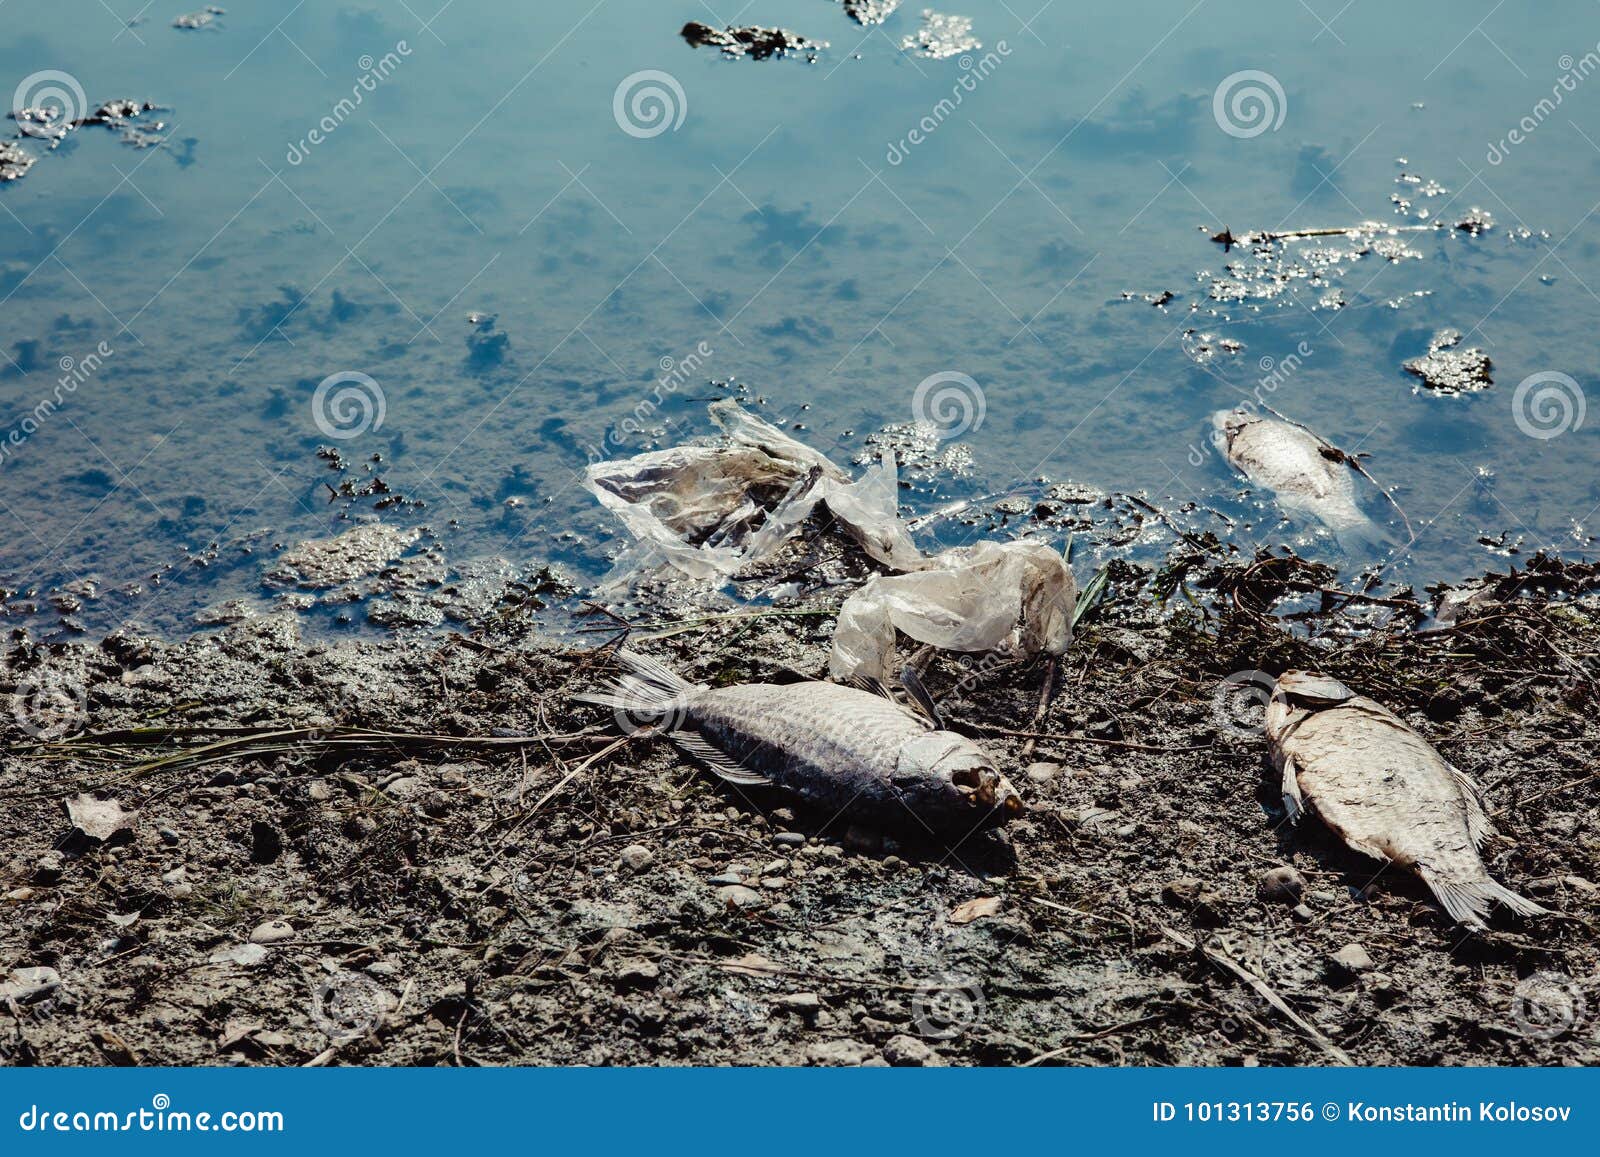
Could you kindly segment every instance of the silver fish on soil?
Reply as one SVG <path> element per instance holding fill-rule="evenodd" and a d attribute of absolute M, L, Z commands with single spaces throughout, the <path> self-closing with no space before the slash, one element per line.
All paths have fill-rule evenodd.
<path fill-rule="evenodd" d="M 877 824 L 954 836 L 1001 825 L 1024 810 L 1021 798 L 987 754 L 968 738 L 938 727 L 933 721 L 880 694 L 822 681 L 780 685 L 754 683 L 717 688 L 693 685 L 653 659 L 623 649 L 617 656 L 627 673 L 606 692 L 577 698 L 613 708 L 625 726 L 646 722 L 725 781 L 738 785 L 781 788 L 823 811 L 843 813 Z"/>
<path fill-rule="evenodd" d="M 1281 771 L 1283 797 L 1292 817 L 1308 806 L 1350 847 L 1378 859 L 1393 862 L 1419 875 L 1454 920 L 1481 931 L 1493 904 L 1499 903 L 1522 915 L 1546 914 L 1546 910 L 1492 880 L 1477 851 L 1493 831 L 1479 788 L 1393 713 L 1328 676 L 1292 670 L 1279 679 L 1267 709 L 1266 727 L 1275 766 Z"/>
<path fill-rule="evenodd" d="M 1212 417 L 1213 439 L 1228 461 L 1253 483 L 1271 490 L 1278 505 L 1291 515 L 1313 518 L 1332 530 L 1346 550 L 1384 541 L 1387 535 L 1358 507 L 1350 466 L 1324 455 L 1325 444 L 1310 432 L 1291 423 L 1266 417 L 1241 409 L 1217 411 Z"/>

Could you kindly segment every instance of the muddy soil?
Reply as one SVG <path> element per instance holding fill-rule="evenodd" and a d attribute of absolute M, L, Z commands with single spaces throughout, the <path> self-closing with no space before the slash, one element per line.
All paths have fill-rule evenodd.
<path fill-rule="evenodd" d="M 0 892 L 0 1055 L 13 1064 L 893 1064 L 1010 1065 L 1563 1064 L 1600 1062 L 1595 1023 L 1600 866 L 1594 665 L 1598 599 L 1502 578 L 1447 628 L 1419 633 L 1396 607 L 1355 602 L 1291 622 L 1267 614 L 1260 576 L 1295 567 L 1262 565 L 1205 580 L 1217 597 L 1186 603 L 1192 582 L 1121 567 L 1060 668 L 1058 696 L 1034 725 L 1044 666 L 936 657 L 924 677 L 953 724 L 991 745 L 1028 799 L 1029 813 L 1004 831 L 941 847 L 719 784 L 649 736 L 618 739 L 609 712 L 567 700 L 605 675 L 607 631 L 586 647 L 541 643 L 542 613 L 514 603 L 447 638 L 328 644 L 304 637 L 292 613 L 269 614 L 175 643 L 132 637 L 43 646 L 18 633 L 5 643 Z M 1485 851 L 1492 873 L 1556 914 L 1473 936 L 1450 924 L 1415 880 L 1344 849 L 1312 820 L 1287 826 L 1268 768 L 1250 681 L 1295 666 L 1318 666 L 1396 709 L 1488 790 L 1501 834 Z M 772 609 L 633 621 L 629 643 L 706 682 L 821 676 L 838 591 Z M 130 825 L 100 841 L 74 829 L 65 801 L 86 792 L 117 801 Z"/>

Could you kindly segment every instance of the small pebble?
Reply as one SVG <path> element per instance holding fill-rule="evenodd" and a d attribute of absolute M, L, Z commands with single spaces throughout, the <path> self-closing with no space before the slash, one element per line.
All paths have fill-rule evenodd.
<path fill-rule="evenodd" d="M 1372 971 L 1375 965 L 1367 950 L 1360 943 L 1351 942 L 1332 954 L 1330 961 L 1336 971 L 1349 976 L 1356 976 Z"/>
<path fill-rule="evenodd" d="M 803 846 L 806 842 L 806 838 L 802 833 L 792 832 L 779 832 L 772 836 L 773 843 L 780 846 L 797 847 Z"/>
<path fill-rule="evenodd" d="M 896 1067 L 918 1067 L 935 1066 L 942 1063 L 935 1053 L 924 1041 L 912 1036 L 902 1034 L 893 1037 L 883 1046 L 882 1053 L 883 1059 L 890 1065 Z"/>
<path fill-rule="evenodd" d="M 1300 872 L 1291 865 L 1281 865 L 1264 872 L 1258 879 L 1257 891 L 1261 899 L 1293 905 L 1300 903 L 1306 890 L 1306 881 Z"/>
<path fill-rule="evenodd" d="M 813 1065 L 850 1066 L 864 1066 L 871 1060 L 876 1060 L 875 1052 L 870 1045 L 852 1040 L 845 1039 L 816 1042 L 806 1049 L 806 1060 Z"/>
<path fill-rule="evenodd" d="M 252 944 L 269 945 L 293 939 L 295 935 L 294 927 L 285 920 L 278 919 L 265 922 L 256 927 L 250 935 L 249 939 Z"/>
<path fill-rule="evenodd" d="M 773 1002 L 776 1006 L 804 1014 L 812 1014 L 821 1010 L 822 1004 L 819 995 L 814 992 L 802 992 L 782 995 L 775 997 Z"/>
<path fill-rule="evenodd" d="M 616 974 L 616 982 L 619 987 L 627 989 L 641 989 L 655 987 L 659 979 L 660 970 L 657 964 L 648 960 L 630 960 L 619 964 Z"/>
<path fill-rule="evenodd" d="M 1041 761 L 1030 764 L 1026 769 L 1025 773 L 1027 778 L 1035 782 L 1043 783 L 1051 780 L 1062 770 L 1061 765 L 1053 762 Z"/>
<path fill-rule="evenodd" d="M 158 836 L 165 843 L 170 846 L 175 846 L 179 843 L 181 838 L 178 832 L 171 828 L 165 826 L 158 829 Z"/>
<path fill-rule="evenodd" d="M 633 872 L 643 871 L 653 863 L 654 855 L 650 849 L 642 845 L 634 844 L 623 849 L 619 857 L 620 861 L 624 867 Z"/>
<path fill-rule="evenodd" d="M 719 904 L 739 908 L 747 908 L 757 906 L 764 902 L 761 894 L 753 889 L 742 885 L 729 885 L 717 889 L 716 898 Z"/>

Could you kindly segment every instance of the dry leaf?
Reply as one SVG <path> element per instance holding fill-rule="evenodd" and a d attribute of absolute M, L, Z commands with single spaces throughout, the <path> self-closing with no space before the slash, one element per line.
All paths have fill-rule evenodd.
<path fill-rule="evenodd" d="M 998 897 L 980 897 L 963 903 L 954 908 L 949 915 L 949 923 L 956 925 L 965 925 L 982 917 L 994 915 L 1000 910 L 1003 901 Z"/>
<path fill-rule="evenodd" d="M 66 800 L 66 809 L 70 821 L 76 830 L 89 839 L 104 841 L 109 839 L 118 832 L 133 826 L 137 813 L 126 812 L 115 799 L 100 800 L 87 792 Z"/>

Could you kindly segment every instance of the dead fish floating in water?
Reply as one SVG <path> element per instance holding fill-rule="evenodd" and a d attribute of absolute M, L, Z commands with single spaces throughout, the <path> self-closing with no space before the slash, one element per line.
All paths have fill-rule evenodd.
<path fill-rule="evenodd" d="M 735 785 L 780 788 L 823 810 L 841 812 L 885 826 L 909 827 L 956 835 L 1003 824 L 1023 811 L 1022 799 L 986 753 L 966 737 L 939 728 L 936 722 L 880 694 L 832 683 L 742 684 L 718 689 L 691 684 L 654 659 L 622 649 L 617 656 L 627 672 L 608 692 L 576 696 L 581 700 L 614 708 L 625 726 L 647 722 L 722 779 Z M 915 681 L 907 690 L 926 699 Z"/>
<path fill-rule="evenodd" d="M 1385 541 L 1388 536 L 1357 504 L 1351 470 L 1339 452 L 1307 430 L 1293 423 L 1265 417 L 1242 408 L 1218 411 L 1212 418 L 1214 441 L 1230 463 L 1254 483 L 1271 490 L 1278 505 L 1291 515 L 1310 516 L 1329 528 L 1347 550 Z"/>
<path fill-rule="evenodd" d="M 1548 911 L 1491 879 L 1477 850 L 1493 832 L 1478 785 L 1442 758 L 1421 736 L 1379 703 L 1358 695 L 1337 680 L 1311 672 L 1291 671 L 1280 677 L 1267 709 L 1266 726 L 1274 763 L 1282 773 L 1282 792 L 1292 817 L 1308 806 L 1351 848 L 1416 872 L 1454 920 L 1480 931 L 1494 902 L 1522 915 L 1545 915 Z"/>

